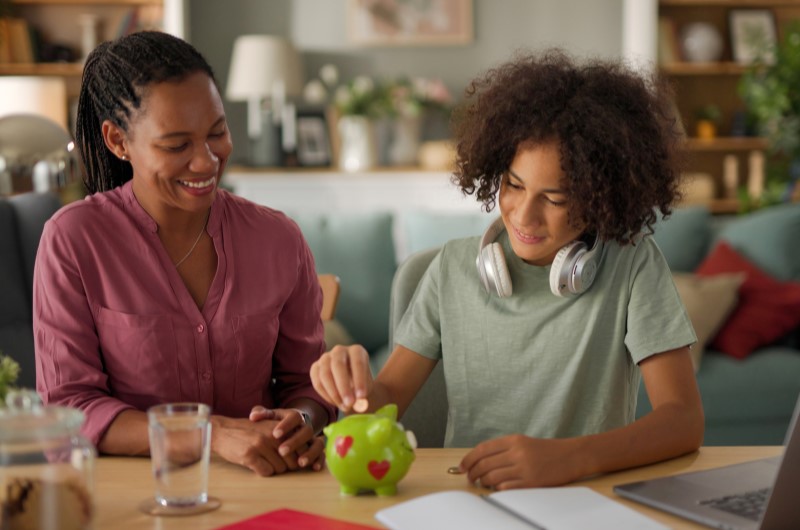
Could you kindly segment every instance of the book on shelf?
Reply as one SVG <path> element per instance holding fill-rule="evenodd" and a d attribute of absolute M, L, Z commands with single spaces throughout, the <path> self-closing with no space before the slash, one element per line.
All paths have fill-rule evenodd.
<path fill-rule="evenodd" d="M 116 38 L 120 38 L 130 34 L 136 31 L 138 27 L 138 8 L 134 7 L 130 7 L 122 17 L 116 32 Z"/>
<path fill-rule="evenodd" d="M 16 63 L 33 63 L 35 60 L 30 31 L 27 21 L 24 18 L 10 17 L 5 19 L 7 28 L 8 38 L 8 42 L 10 49 L 10 60 L 7 62 Z"/>
<path fill-rule="evenodd" d="M 0 63 L 11 63 L 11 56 L 10 35 L 8 23 L 8 18 L 0 17 Z"/>
<path fill-rule="evenodd" d="M 120 38 L 138 31 L 153 30 L 162 30 L 163 26 L 163 7 L 156 5 L 143 5 L 129 8 L 122 17 L 117 27 L 116 38 Z"/>
<path fill-rule="evenodd" d="M 393 530 L 430 530 L 444 528 L 458 528 L 462 530 L 484 530 L 488 528 L 502 528 L 506 530 L 583 530 L 589 528 L 596 530 L 668 530 L 665 526 L 617 502 L 586 487 L 563 487 L 508 490 L 484 495 L 477 495 L 464 491 L 444 491 L 423 496 L 377 511 L 376 520 Z"/>
<path fill-rule="evenodd" d="M 658 43 L 657 47 L 658 59 L 658 64 L 667 65 L 682 62 L 683 59 L 680 47 L 677 28 L 675 23 L 670 17 L 661 16 L 658 20 Z"/>

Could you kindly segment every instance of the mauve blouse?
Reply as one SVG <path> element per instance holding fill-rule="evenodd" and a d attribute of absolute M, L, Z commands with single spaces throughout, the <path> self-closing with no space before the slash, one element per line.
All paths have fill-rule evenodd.
<path fill-rule="evenodd" d="M 280 407 L 302 396 L 315 400 L 328 411 L 328 421 L 335 419 L 335 408 L 325 404 L 312 387 L 308 369 L 324 350 L 320 289 L 310 251 L 297 225 L 282 213 L 219 190 L 206 223 L 218 257 L 217 269 L 202 310 L 198 308 L 158 238 L 156 223 L 137 202 L 130 183 L 65 206 L 46 223 L 38 250 L 34 275 L 33 316 L 38 392 L 45 403 L 76 407 L 86 413 L 82 433 L 96 445 L 118 413 L 127 409 L 145 410 L 153 404 L 186 401 L 209 403 L 214 414 L 246 418 L 252 406 Z"/>

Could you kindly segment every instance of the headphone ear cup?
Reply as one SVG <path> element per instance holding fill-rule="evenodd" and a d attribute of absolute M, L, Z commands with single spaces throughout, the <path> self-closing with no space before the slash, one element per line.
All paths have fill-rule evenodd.
<path fill-rule="evenodd" d="M 579 256 L 575 266 L 575 271 L 573 275 L 573 288 L 575 293 L 582 293 L 588 290 L 591 286 L 595 278 L 597 270 L 597 261 L 594 254 L 588 252 L 584 252 Z"/>
<path fill-rule="evenodd" d="M 512 293 L 512 284 L 506 263 L 502 246 L 493 242 L 505 228 L 503 220 L 499 217 L 493 221 L 484 233 L 481 239 L 476 264 L 480 279 L 486 291 L 490 294 L 494 294 L 500 297 L 509 297 Z"/>
<path fill-rule="evenodd" d="M 561 297 L 567 296 L 578 293 L 575 287 L 573 271 L 577 260 L 586 253 L 587 247 L 585 243 L 578 241 L 574 241 L 561 248 L 557 253 L 552 264 L 549 278 L 551 291 L 554 295 Z"/>
<path fill-rule="evenodd" d="M 485 248 L 491 262 L 493 282 L 496 294 L 502 298 L 510 296 L 513 290 L 510 276 L 505 259 L 502 247 L 499 243 L 492 243 Z"/>

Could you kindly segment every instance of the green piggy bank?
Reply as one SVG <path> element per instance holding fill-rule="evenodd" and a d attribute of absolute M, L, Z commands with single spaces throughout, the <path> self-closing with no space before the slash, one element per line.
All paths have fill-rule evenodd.
<path fill-rule="evenodd" d="M 397 421 L 397 405 L 389 404 L 372 414 L 357 414 L 346 417 L 326 427 L 323 432 L 327 436 L 326 451 L 327 466 L 340 485 L 340 492 L 344 495 L 355 495 L 363 491 L 373 491 L 380 496 L 395 495 L 396 485 L 406 474 L 415 458 L 416 440 L 410 431 L 406 432 Z"/>

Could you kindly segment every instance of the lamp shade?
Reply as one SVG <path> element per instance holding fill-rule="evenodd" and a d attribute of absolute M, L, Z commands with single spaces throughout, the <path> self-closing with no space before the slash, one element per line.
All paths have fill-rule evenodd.
<path fill-rule="evenodd" d="M 299 55 L 288 40 L 270 35 L 244 35 L 237 38 L 234 45 L 226 92 L 226 97 L 232 101 L 241 101 L 270 96 L 280 85 L 286 96 L 297 96 L 301 94 L 303 84 L 302 67 Z"/>
<path fill-rule="evenodd" d="M 0 76 L 0 117 L 17 114 L 32 114 L 48 118 L 67 130 L 67 98 L 65 81 L 59 77 L 37 76 Z"/>

